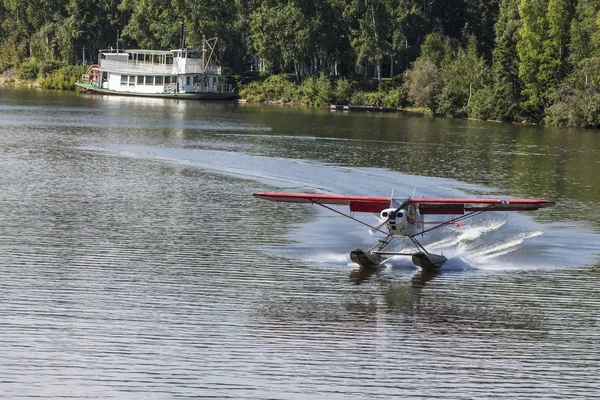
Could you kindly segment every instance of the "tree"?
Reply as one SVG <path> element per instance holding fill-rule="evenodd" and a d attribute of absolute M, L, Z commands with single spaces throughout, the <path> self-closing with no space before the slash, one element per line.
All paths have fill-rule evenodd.
<path fill-rule="evenodd" d="M 156 49 L 171 49 L 179 47 L 180 37 L 180 27 L 183 19 L 181 13 L 177 7 L 173 7 L 172 1 L 168 0 L 123 0 L 119 6 L 120 12 L 130 12 L 130 18 L 122 33 L 124 36 L 128 36 L 136 42 L 141 48 Z"/>
<path fill-rule="evenodd" d="M 412 68 L 406 72 L 404 82 L 404 87 L 407 93 L 408 100 L 418 107 L 426 107 L 436 113 L 437 107 L 437 99 L 442 86 L 442 82 L 439 70 L 437 66 L 429 60 L 423 58 L 419 58 L 412 64 Z"/>
<path fill-rule="evenodd" d="M 377 70 L 377 77 L 380 82 L 382 78 L 382 62 L 385 55 L 391 54 L 391 32 L 395 26 L 394 20 L 390 17 L 393 4 L 391 0 L 351 0 L 347 4 L 344 14 L 358 22 L 350 28 L 351 45 L 356 55 L 357 63 L 369 63 L 375 65 Z"/>
<path fill-rule="evenodd" d="M 446 51 L 446 56 L 442 63 L 441 69 L 442 89 L 438 97 L 438 112 L 443 114 L 456 116 L 468 114 L 470 104 L 474 91 L 482 89 L 485 85 L 487 80 L 488 70 L 484 60 L 477 52 L 477 42 L 474 36 L 470 34 L 467 48 L 466 49 L 461 46 L 455 51 Z"/>
<path fill-rule="evenodd" d="M 521 113 L 520 106 L 522 99 L 521 95 L 523 84 L 519 76 L 519 57 L 517 46 L 521 24 L 518 7 L 519 0 L 502 0 L 500 4 L 500 15 L 495 27 L 495 47 L 493 51 L 492 61 L 494 105 L 494 110 L 490 110 L 490 114 L 495 118 L 513 120 Z"/>
<path fill-rule="evenodd" d="M 308 21 L 306 21 L 299 8 L 292 3 L 270 7 L 264 4 L 251 15 L 250 27 L 254 49 L 258 55 L 262 57 L 269 68 L 278 66 L 284 71 L 289 64 L 297 68 L 298 62 L 307 58 L 310 34 Z"/>
<path fill-rule="evenodd" d="M 440 67 L 445 56 L 446 49 L 444 43 L 440 34 L 435 32 L 426 36 L 423 44 L 421 47 L 421 57 L 431 62 L 438 67 Z"/>
<path fill-rule="evenodd" d="M 519 68 L 519 76 L 524 83 L 523 92 L 526 99 L 524 104 L 525 110 L 531 118 L 537 121 L 541 119 L 545 110 L 551 103 L 552 95 L 556 93 L 559 81 L 565 76 L 567 68 L 565 62 L 567 55 L 568 28 L 571 22 L 572 14 L 571 2 L 567 0 L 521 0 L 518 8 L 522 23 L 520 32 L 521 38 L 517 45 L 518 54 L 521 61 Z"/>

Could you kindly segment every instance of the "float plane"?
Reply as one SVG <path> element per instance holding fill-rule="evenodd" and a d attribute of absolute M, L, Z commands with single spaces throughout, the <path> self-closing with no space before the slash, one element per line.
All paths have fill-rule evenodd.
<path fill-rule="evenodd" d="M 444 255 L 433 254 L 427 251 L 417 238 L 431 231 L 450 225 L 463 225 L 464 220 L 487 212 L 532 211 L 551 206 L 556 203 L 547 200 L 539 199 L 487 199 L 459 198 L 405 198 L 337 195 L 275 192 L 260 192 L 253 195 L 258 198 L 273 201 L 282 202 L 315 204 L 342 215 L 385 235 L 372 248 L 359 248 L 350 253 L 351 260 L 365 268 L 374 268 L 391 256 L 410 256 L 415 265 L 428 272 L 438 272 L 447 259 Z M 390 243 L 397 238 L 407 238 L 415 250 L 397 252 L 389 250 Z M 357 213 L 375 213 L 378 217 L 379 222 L 373 226 L 352 216 Z M 425 215 L 442 215 L 449 219 L 442 221 L 425 221 Z M 350 214 L 346 214 L 330 206 L 339 205 L 349 206 Z"/>

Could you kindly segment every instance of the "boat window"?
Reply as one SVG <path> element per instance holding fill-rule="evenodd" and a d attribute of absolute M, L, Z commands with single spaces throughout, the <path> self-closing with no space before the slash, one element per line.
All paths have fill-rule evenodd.
<path fill-rule="evenodd" d="M 121 75 L 121 85 L 127 85 L 128 81 L 128 75 Z"/>
<path fill-rule="evenodd" d="M 153 83 L 153 77 L 151 76 L 145 76 L 145 85 L 152 85 Z"/>
<path fill-rule="evenodd" d="M 144 76 L 137 76 L 137 84 L 139 85 L 143 85 L 144 83 Z"/>
<path fill-rule="evenodd" d="M 157 76 L 156 75 L 154 84 L 157 85 L 163 85 L 163 77 L 161 76 Z"/>
<path fill-rule="evenodd" d="M 188 75 L 186 78 L 186 85 L 190 85 L 190 78 Z"/>

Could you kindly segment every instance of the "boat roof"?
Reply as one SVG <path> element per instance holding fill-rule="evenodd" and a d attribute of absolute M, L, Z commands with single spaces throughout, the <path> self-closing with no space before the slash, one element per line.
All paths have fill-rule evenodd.
<path fill-rule="evenodd" d="M 162 55 L 181 52 L 194 53 L 199 53 L 203 50 L 194 49 L 182 48 L 184 49 L 162 50 L 156 50 L 134 49 L 119 50 L 113 49 L 107 49 L 99 51 L 104 54 L 129 54 L 134 53 L 141 54 L 139 53 L 148 54 L 153 54 Z"/>

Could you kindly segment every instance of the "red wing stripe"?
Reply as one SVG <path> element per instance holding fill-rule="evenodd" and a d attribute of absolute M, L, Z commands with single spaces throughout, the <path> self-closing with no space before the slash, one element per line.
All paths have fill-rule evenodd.
<path fill-rule="evenodd" d="M 255 197 L 268 200 L 282 202 L 305 203 L 333 204 L 340 205 L 349 205 L 351 212 L 378 212 L 389 207 L 391 199 L 384 197 L 360 196 L 327 195 L 323 194 L 290 193 L 271 192 L 254 193 Z"/>
<path fill-rule="evenodd" d="M 457 198 L 412 198 L 410 201 L 420 206 L 422 214 L 462 214 L 459 212 L 450 212 L 452 207 L 459 205 L 464 207 L 464 212 L 481 211 L 531 211 L 554 205 L 556 203 L 541 199 L 483 199 Z"/>

